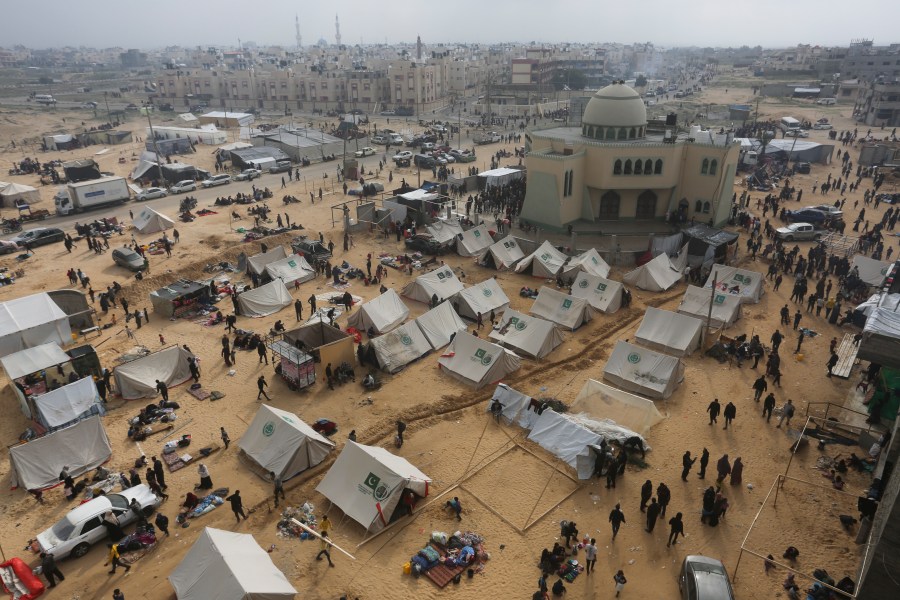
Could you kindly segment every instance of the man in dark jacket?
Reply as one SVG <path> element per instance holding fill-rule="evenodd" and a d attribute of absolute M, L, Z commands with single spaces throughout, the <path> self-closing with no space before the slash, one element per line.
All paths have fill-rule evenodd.
<path fill-rule="evenodd" d="M 653 488 L 652 482 L 650 480 L 646 480 L 641 489 L 641 496 L 640 511 L 645 513 L 646 509 L 646 505 L 652 496 Z"/>
<path fill-rule="evenodd" d="M 717 423 L 717 418 L 721 409 L 721 405 L 716 397 L 708 406 L 707 411 L 709 414 L 710 420 L 709 424 Z"/>
<path fill-rule="evenodd" d="M 232 510 L 239 524 L 242 516 L 245 521 L 247 517 L 244 513 L 242 503 L 242 499 L 240 495 L 240 491 L 236 490 L 232 495 L 226 498 L 231 504 Z"/>
<path fill-rule="evenodd" d="M 62 581 L 66 579 L 56 565 L 54 556 L 43 552 L 40 554 L 41 562 L 42 572 L 49 582 L 49 587 L 52 588 L 56 586 L 55 577 Z"/>
<path fill-rule="evenodd" d="M 725 425 L 723 429 L 727 430 L 729 425 L 733 420 L 736 416 L 736 407 L 733 402 L 729 402 L 725 407 L 723 413 L 725 420 Z"/>
<path fill-rule="evenodd" d="M 690 451 L 686 451 L 682 459 L 683 468 L 681 478 L 683 481 L 687 481 L 687 476 L 696 460 L 691 458 Z"/>
<path fill-rule="evenodd" d="M 621 510 L 619 504 L 616 504 L 615 508 L 611 512 L 609 516 L 609 521 L 612 525 L 613 539 L 614 540 L 617 534 L 621 524 L 626 522 L 625 519 L 624 514 Z"/>
<path fill-rule="evenodd" d="M 657 501 L 656 498 L 652 498 L 651 502 L 647 510 L 647 532 L 652 532 L 655 526 L 657 520 L 661 511 L 660 506 Z"/>

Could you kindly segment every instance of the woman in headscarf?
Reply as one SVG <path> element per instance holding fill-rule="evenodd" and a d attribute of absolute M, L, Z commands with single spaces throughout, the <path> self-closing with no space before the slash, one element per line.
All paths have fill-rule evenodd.
<path fill-rule="evenodd" d="M 124 533 L 119 524 L 118 520 L 112 511 L 107 511 L 103 518 L 102 524 L 107 530 L 110 542 L 116 543 L 124 537 Z"/>
<path fill-rule="evenodd" d="M 742 481 L 743 464 L 741 460 L 741 457 L 737 457 L 734 462 L 732 466 L 731 475 L 731 485 L 740 485 Z"/>
<path fill-rule="evenodd" d="M 725 478 L 730 474 L 732 469 L 728 459 L 728 455 L 726 454 L 718 460 L 717 465 L 717 471 L 718 475 L 717 480 L 717 484 L 721 485 Z"/>
<path fill-rule="evenodd" d="M 208 469 L 204 463 L 200 463 L 198 468 L 198 472 L 200 477 L 200 483 L 198 487 L 201 489 L 212 489 L 213 485 Z"/>

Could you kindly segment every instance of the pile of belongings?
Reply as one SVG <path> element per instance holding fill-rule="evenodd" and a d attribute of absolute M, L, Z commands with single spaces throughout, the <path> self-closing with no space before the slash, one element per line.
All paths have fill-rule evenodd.
<path fill-rule="evenodd" d="M 425 572 L 439 564 L 442 557 L 438 550 L 428 545 L 416 553 L 410 560 L 412 572 L 416 574 L 420 574 Z"/>
<path fill-rule="evenodd" d="M 574 581 L 578 575 L 582 572 L 583 568 L 576 559 L 570 558 L 559 567 L 558 576 L 570 583 Z"/>
<path fill-rule="evenodd" d="M 522 287 L 519 292 L 520 296 L 524 298 L 535 299 L 538 297 L 538 290 L 532 288 L 526 287 Z"/>
<path fill-rule="evenodd" d="M 314 506 L 310 503 L 306 502 L 300 507 L 286 507 L 282 513 L 279 521 L 277 525 L 278 533 L 278 537 L 291 537 L 305 540 L 311 536 L 291 520 L 296 520 L 314 530 L 318 530 L 318 525 L 314 510 Z"/>
<path fill-rule="evenodd" d="M 228 490 L 224 489 L 224 493 L 222 493 L 223 490 L 217 490 L 213 493 L 206 496 L 199 500 L 199 502 L 192 510 L 187 513 L 187 518 L 197 518 L 213 510 L 224 503 L 223 497 L 228 494 Z"/>
<path fill-rule="evenodd" d="M 143 346 L 135 346 L 118 357 L 116 362 L 125 363 L 142 358 L 151 354 L 151 351 L 147 348 Z"/>

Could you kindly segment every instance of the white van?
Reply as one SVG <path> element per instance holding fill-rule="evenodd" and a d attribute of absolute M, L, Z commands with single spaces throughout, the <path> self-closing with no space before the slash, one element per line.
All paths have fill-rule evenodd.
<path fill-rule="evenodd" d="M 824 98 L 817 100 L 816 104 L 820 105 L 824 105 L 828 106 L 837 104 L 836 103 L 836 99 L 834 98 Z"/>
<path fill-rule="evenodd" d="M 800 121 L 792 117 L 784 117 L 780 119 L 779 125 L 782 131 L 786 133 L 790 131 L 799 131 L 800 127 Z"/>
<path fill-rule="evenodd" d="M 58 101 L 51 95 L 37 95 L 33 98 L 37 103 L 44 104 L 54 104 Z"/>

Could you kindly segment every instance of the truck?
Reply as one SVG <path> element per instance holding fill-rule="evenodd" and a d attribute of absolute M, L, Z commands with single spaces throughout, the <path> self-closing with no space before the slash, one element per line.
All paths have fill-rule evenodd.
<path fill-rule="evenodd" d="M 130 191 L 125 178 L 112 176 L 108 176 L 97 179 L 68 184 L 56 194 L 55 199 L 56 213 L 61 216 L 93 209 L 115 205 L 123 204 L 130 199 Z"/>
<path fill-rule="evenodd" d="M 496 132 L 490 132 L 488 133 L 476 134 L 473 139 L 475 144 L 484 144 L 495 143 L 500 142 L 501 138 L 500 134 Z"/>

